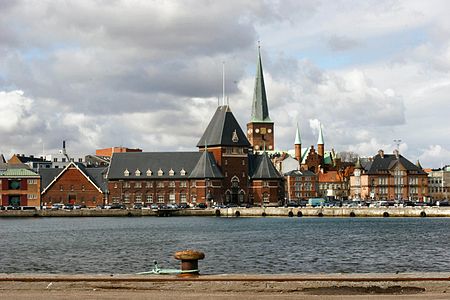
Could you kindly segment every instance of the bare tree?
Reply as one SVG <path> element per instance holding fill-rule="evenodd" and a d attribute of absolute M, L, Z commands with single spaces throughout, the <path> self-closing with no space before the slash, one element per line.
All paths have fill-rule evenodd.
<path fill-rule="evenodd" d="M 343 151 L 338 153 L 340 157 L 342 162 L 349 162 L 356 163 L 357 160 L 359 156 L 357 153 L 350 151 Z"/>

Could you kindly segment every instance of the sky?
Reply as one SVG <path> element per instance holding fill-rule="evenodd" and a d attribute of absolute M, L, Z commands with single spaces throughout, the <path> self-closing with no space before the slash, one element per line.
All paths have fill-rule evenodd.
<path fill-rule="evenodd" d="M 318 136 L 318 123 L 322 124 L 326 150 L 351 151 L 363 156 L 374 156 L 380 148 L 389 154 L 399 145 L 400 153 L 413 162 L 419 160 L 424 168 L 436 168 L 450 163 L 450 128 L 448 118 L 450 111 L 450 2 L 445 0 L 370 1 L 310 1 L 306 0 L 250 1 L 241 0 L 215 1 L 203 0 L 172 1 L 102 0 L 92 1 L 27 1 L 1 0 L 0 5 L 0 150 L 8 159 L 14 153 L 38 155 L 57 153 L 65 139 L 68 154 L 75 156 L 95 153 L 95 149 L 122 146 L 150 151 L 196 151 L 196 145 L 214 113 L 222 94 L 222 68 L 225 64 L 225 93 L 232 110 L 244 130 L 250 118 L 257 59 L 257 46 L 260 42 L 270 117 L 275 123 L 275 148 L 282 150 L 293 149 L 297 122 L 300 129 L 303 147 L 315 146 Z"/>

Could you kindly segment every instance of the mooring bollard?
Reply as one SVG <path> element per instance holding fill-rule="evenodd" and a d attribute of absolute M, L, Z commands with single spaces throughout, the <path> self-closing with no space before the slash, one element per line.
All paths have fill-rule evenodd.
<path fill-rule="evenodd" d="M 181 260 L 181 273 L 179 276 L 183 277 L 198 276 L 199 274 L 198 264 L 198 260 L 203 259 L 204 259 L 205 255 L 204 253 L 199 251 L 193 250 L 183 250 L 185 251 L 180 251 L 176 252 L 174 256 L 176 260 Z"/>

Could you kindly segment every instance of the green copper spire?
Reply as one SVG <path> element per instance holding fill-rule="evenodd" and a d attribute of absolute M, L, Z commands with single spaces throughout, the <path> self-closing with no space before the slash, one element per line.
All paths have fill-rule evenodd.
<path fill-rule="evenodd" d="M 301 145 L 302 144 L 301 139 L 299 128 L 298 124 L 297 122 L 296 134 L 295 139 L 295 143 L 293 144 L 297 145 Z"/>
<path fill-rule="evenodd" d="M 258 46 L 258 60 L 256 74 L 254 93 L 253 97 L 252 110 L 252 122 L 271 122 L 269 115 L 268 107 L 265 88 L 260 50 L 260 46 Z"/>
<path fill-rule="evenodd" d="M 324 141 L 322 129 L 322 125 L 320 123 L 320 127 L 318 140 L 317 144 L 320 145 L 324 145 Z"/>

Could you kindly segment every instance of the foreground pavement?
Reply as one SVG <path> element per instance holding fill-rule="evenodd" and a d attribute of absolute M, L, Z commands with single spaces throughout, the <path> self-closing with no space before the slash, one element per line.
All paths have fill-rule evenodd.
<path fill-rule="evenodd" d="M 231 299 L 346 299 L 450 299 L 450 273 L 406 273 L 401 274 L 307 274 L 251 275 L 238 274 L 230 275 L 204 275 L 194 278 L 181 278 L 174 276 L 151 275 L 146 276 L 124 275 L 65 275 L 21 274 L 0 274 L 0 299 Z"/>

